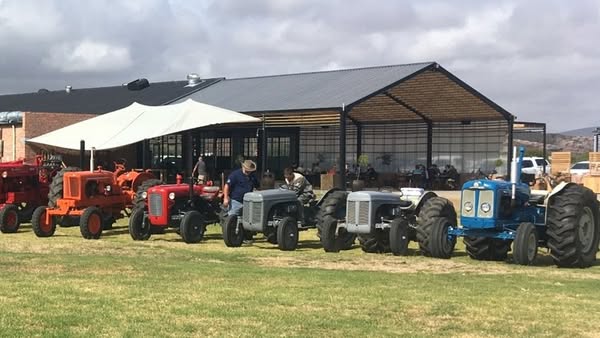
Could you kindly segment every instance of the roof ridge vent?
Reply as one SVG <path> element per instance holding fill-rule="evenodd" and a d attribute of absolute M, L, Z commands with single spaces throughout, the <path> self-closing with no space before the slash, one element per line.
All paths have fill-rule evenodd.
<path fill-rule="evenodd" d="M 196 73 L 191 73 L 186 76 L 188 83 L 186 86 L 187 87 L 193 87 L 203 82 L 203 81 L 200 76 Z"/>
<path fill-rule="evenodd" d="M 145 78 L 140 78 L 130 82 L 126 85 L 128 90 L 135 91 L 141 90 L 150 86 L 150 85 L 149 81 Z"/>

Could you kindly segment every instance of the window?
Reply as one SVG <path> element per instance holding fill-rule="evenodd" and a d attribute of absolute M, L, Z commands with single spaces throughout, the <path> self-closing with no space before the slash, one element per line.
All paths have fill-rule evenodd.
<path fill-rule="evenodd" d="M 257 149 L 258 145 L 257 138 L 255 137 L 245 137 L 244 139 L 244 143 L 243 148 L 244 146 L 243 154 L 244 158 L 248 159 L 251 158 L 256 158 L 257 156 Z"/>
<path fill-rule="evenodd" d="M 533 164 L 531 160 L 523 160 L 522 167 L 523 168 L 529 168 L 533 167 Z"/>
<path fill-rule="evenodd" d="M 589 169 L 589 163 L 577 163 L 571 168 L 574 169 Z"/>
<path fill-rule="evenodd" d="M 543 159 L 535 159 L 536 165 L 539 166 L 548 165 L 548 162 Z"/>

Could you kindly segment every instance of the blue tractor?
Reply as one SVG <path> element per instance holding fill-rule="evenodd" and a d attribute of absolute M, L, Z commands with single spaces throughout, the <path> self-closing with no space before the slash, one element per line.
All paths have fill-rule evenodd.
<path fill-rule="evenodd" d="M 529 265 L 533 263 L 537 255 L 538 247 L 547 247 L 556 265 L 560 267 L 589 267 L 595 262 L 600 238 L 599 205 L 596 194 L 588 188 L 572 183 L 561 183 L 550 191 L 531 191 L 529 185 L 520 182 L 521 163 L 525 148 L 520 147 L 518 157 L 513 158 L 511 166 L 511 181 L 479 179 L 466 182 L 462 188 L 460 212 L 460 225 L 458 225 L 455 211 L 451 202 L 444 198 L 438 197 L 428 200 L 419 213 L 417 233 L 421 250 L 425 255 L 438 258 L 450 258 L 454 249 L 457 237 L 463 237 L 467 253 L 472 259 L 500 261 L 506 260 L 512 244 L 513 260 L 516 264 Z"/>

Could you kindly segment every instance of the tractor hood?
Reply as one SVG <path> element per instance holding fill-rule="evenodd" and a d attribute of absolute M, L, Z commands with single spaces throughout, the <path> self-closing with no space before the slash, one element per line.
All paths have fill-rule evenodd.
<path fill-rule="evenodd" d="M 148 194 L 154 193 L 158 193 L 162 194 L 167 195 L 172 192 L 175 193 L 176 197 L 189 197 L 189 184 L 185 183 L 181 184 L 177 184 L 161 185 L 152 187 L 148 189 Z M 207 187 L 200 185 L 194 185 L 194 195 L 200 195 L 203 193 L 205 188 L 213 188 L 218 190 L 218 187 Z"/>
<path fill-rule="evenodd" d="M 468 181 L 463 184 L 462 190 L 511 190 L 512 186 L 512 183 L 507 181 L 501 180 L 490 180 L 484 179 L 482 180 L 476 180 Z M 530 189 L 528 185 L 520 182 L 517 186 L 517 192 L 520 193 L 530 195 Z"/>
<path fill-rule="evenodd" d="M 244 201 L 255 202 L 271 201 L 275 202 L 282 201 L 280 202 L 295 201 L 297 198 L 296 193 L 290 190 L 282 189 L 271 189 L 267 190 L 259 191 L 247 193 L 244 196 Z"/>

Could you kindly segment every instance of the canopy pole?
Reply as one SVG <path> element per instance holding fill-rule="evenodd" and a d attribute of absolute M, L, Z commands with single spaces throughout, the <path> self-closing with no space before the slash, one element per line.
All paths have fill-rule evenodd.
<path fill-rule="evenodd" d="M 142 139 L 142 168 L 144 171 L 147 167 L 148 151 L 148 142 L 145 138 L 143 141 Z"/>
<path fill-rule="evenodd" d="M 336 186 L 341 189 L 346 190 L 346 180 L 345 176 L 346 158 L 346 120 L 347 114 L 345 106 L 343 104 L 340 112 L 339 131 L 339 151 L 338 168 L 339 178 Z"/>
<path fill-rule="evenodd" d="M 266 172 L 267 168 L 267 140 L 268 142 L 266 131 L 266 119 L 264 113 L 262 116 L 262 133 L 260 149 L 261 155 L 261 170 L 263 174 Z"/>
<path fill-rule="evenodd" d="M 95 147 L 91 147 L 90 154 L 90 172 L 93 172 L 94 170 L 94 157 Z"/>
<path fill-rule="evenodd" d="M 84 140 L 80 140 L 80 143 L 79 166 L 81 170 L 84 170 L 85 164 L 85 142 Z"/>

